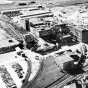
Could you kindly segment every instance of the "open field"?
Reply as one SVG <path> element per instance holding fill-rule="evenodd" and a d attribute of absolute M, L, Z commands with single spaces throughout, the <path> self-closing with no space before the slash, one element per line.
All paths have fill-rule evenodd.
<path fill-rule="evenodd" d="M 51 8 L 57 6 L 66 6 L 78 4 L 84 3 L 88 3 L 88 0 L 8 0 L 9 1 L 13 1 L 13 3 L 11 3 L 7 4 L 7 0 L 1 0 L 0 1 L 0 10 L 9 9 L 15 8 L 13 9 L 18 8 L 23 8 L 23 6 L 17 6 L 18 1 L 19 2 L 22 1 L 20 2 L 25 1 L 29 2 L 32 1 L 36 1 L 36 3 L 45 5 L 46 6 Z M 5 1 L 5 4 L 1 4 L 1 2 L 4 3 Z M 31 7 L 31 5 L 28 5 L 28 7 Z M 15 1 L 16 3 L 14 3 Z M 27 7 L 27 6 L 26 5 L 26 7 Z"/>
<path fill-rule="evenodd" d="M 28 2 L 33 1 L 35 1 L 39 3 L 51 4 L 58 5 L 69 5 L 79 3 L 83 3 L 88 2 L 88 0 L 8 0 L 9 1 L 13 1 L 17 2 L 22 1 L 30 1 Z M 5 0 L 5 1 L 6 1 L 6 0 Z"/>

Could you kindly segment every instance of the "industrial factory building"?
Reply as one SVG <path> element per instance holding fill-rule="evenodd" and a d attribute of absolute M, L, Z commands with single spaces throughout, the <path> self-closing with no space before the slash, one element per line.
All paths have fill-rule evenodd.
<path fill-rule="evenodd" d="M 88 88 L 88 0 L 53 0 L 4 0 L 6 1 L 2 0 L 0 2 L 0 88 Z"/>

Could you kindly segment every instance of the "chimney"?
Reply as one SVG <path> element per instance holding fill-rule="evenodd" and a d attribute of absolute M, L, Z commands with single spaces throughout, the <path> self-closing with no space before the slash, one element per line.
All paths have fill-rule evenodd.
<path fill-rule="evenodd" d="M 30 31 L 30 25 L 28 17 L 26 20 L 25 18 L 25 21 L 26 31 Z"/>

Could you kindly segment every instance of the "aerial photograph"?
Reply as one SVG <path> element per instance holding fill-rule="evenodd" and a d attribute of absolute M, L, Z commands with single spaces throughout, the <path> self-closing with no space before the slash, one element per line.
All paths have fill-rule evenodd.
<path fill-rule="evenodd" d="M 88 88 L 88 0 L 0 0 L 0 88 Z"/>

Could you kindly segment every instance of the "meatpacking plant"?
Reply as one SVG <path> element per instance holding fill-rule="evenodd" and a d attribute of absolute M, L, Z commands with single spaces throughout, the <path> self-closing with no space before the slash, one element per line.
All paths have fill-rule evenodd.
<path fill-rule="evenodd" d="M 14 1 L 10 0 L 12 1 L 6 1 L 0 2 L 0 88 L 88 88 L 88 4 L 87 0 L 81 0 L 77 1 L 73 0 L 64 0 L 60 1 L 56 0 L 34 0 L 36 1 L 30 0 L 29 1 L 23 0 Z"/>

